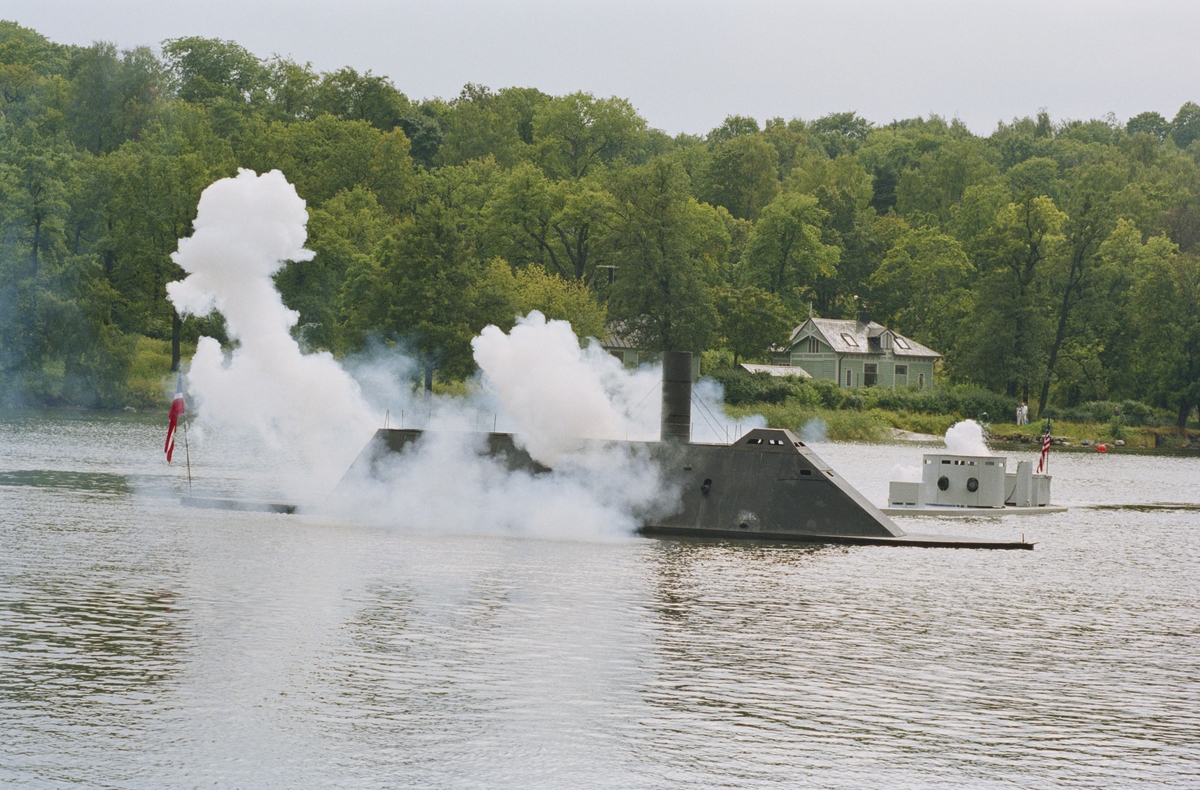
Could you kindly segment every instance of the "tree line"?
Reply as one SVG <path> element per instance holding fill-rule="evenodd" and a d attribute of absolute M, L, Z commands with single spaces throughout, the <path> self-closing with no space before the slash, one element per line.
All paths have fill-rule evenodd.
<path fill-rule="evenodd" d="M 705 136 L 656 131 L 626 99 L 467 85 L 456 98 L 411 100 L 388 78 L 348 67 L 327 73 L 283 57 L 260 58 L 233 42 L 192 37 L 165 41 L 160 51 L 59 45 L 13 22 L 0 22 L 0 403 L 67 404 L 109 408 L 158 402 L 164 373 L 204 334 L 224 339 L 220 315 L 180 320 L 165 299 L 165 284 L 183 275 L 168 255 L 189 231 L 201 190 L 240 167 L 283 171 L 309 205 L 311 261 L 289 264 L 276 278 L 285 303 L 300 314 L 296 337 L 309 348 L 350 355 L 378 343 L 402 345 L 444 379 L 471 374 L 470 338 L 489 322 L 505 327 L 530 308 L 572 321 L 579 334 L 601 336 L 613 322 L 644 348 L 703 351 L 712 362 L 762 358 L 805 316 L 850 317 L 860 310 L 946 355 L 939 377 L 1028 400 L 1036 411 L 1100 400 L 1138 400 L 1172 410 L 1182 427 L 1200 400 L 1200 108 L 1189 101 L 1171 120 L 1149 111 L 1120 124 L 1114 117 L 1053 122 L 1046 112 L 1000 125 L 986 138 L 937 116 L 874 124 L 849 111 L 811 120 L 731 116 Z"/>

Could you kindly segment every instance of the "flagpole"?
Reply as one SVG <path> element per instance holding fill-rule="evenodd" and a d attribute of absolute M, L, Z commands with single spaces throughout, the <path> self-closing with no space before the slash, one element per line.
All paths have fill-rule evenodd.
<path fill-rule="evenodd" d="M 188 434 L 186 421 L 184 421 L 185 447 L 185 454 L 187 462 L 187 469 L 189 489 L 189 496 L 192 496 L 192 478 L 190 464 L 190 450 L 188 442 Z"/>

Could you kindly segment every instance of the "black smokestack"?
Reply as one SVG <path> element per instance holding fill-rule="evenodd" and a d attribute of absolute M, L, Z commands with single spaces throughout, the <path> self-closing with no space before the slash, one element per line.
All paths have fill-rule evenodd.
<path fill-rule="evenodd" d="M 668 352 L 663 355 L 662 411 L 660 440 L 684 443 L 690 442 L 692 370 L 692 352 L 676 352 Z"/>

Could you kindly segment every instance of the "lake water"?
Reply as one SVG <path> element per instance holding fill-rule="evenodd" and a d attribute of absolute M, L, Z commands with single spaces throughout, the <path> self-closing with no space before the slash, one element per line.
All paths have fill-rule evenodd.
<path fill-rule="evenodd" d="M 906 529 L 1036 539 L 1035 551 L 984 551 L 629 540 L 599 543 L 412 532 L 354 526 L 314 517 L 183 509 L 184 469 L 161 465 L 163 416 L 22 413 L 0 417 L 0 782 L 25 787 L 547 787 L 1198 787 L 1200 775 L 1200 458 L 1054 454 L 1054 500 L 1074 507 L 1065 515 L 958 522 L 904 519 Z M 819 445 L 818 451 L 872 500 L 882 504 L 892 465 L 919 463 L 919 445 Z M 265 473 L 256 465 L 211 458 L 197 468 L 199 480 L 214 488 Z"/>

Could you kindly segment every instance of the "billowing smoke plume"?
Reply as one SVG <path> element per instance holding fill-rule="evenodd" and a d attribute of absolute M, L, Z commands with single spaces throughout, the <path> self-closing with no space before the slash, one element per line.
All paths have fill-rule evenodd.
<path fill-rule="evenodd" d="M 629 534 L 643 519 L 672 510 L 677 500 L 644 446 L 612 441 L 658 439 L 662 371 L 648 367 L 631 372 L 593 341 L 583 349 L 567 321 L 548 321 L 537 311 L 519 319 L 510 334 L 489 326 L 472 343 L 481 374 L 471 398 L 417 397 L 404 381 L 416 366 L 393 349 L 351 361 L 354 378 L 328 353 L 304 354 L 290 334 L 299 316 L 284 306 L 271 278 L 288 261 L 308 260 L 305 204 L 278 170 L 259 176 L 243 169 L 236 178 L 219 180 L 202 193 L 193 237 L 181 240 L 174 258 L 190 275 L 167 289 L 180 313 L 202 314 L 219 309 L 237 347 L 226 355 L 212 338 L 201 338 L 187 378 L 201 424 L 211 433 L 252 434 L 273 450 L 262 460 L 291 465 L 292 493 L 308 504 L 332 489 L 389 411 L 393 426 L 432 428 L 403 452 L 385 458 L 371 478 L 345 480 L 318 513 L 416 529 L 602 539 Z M 719 408 L 719 386 L 697 387 L 698 407 L 693 434 L 700 441 L 724 441 L 762 423 L 761 417 L 735 424 Z M 552 472 L 512 471 L 486 452 L 485 432 L 495 427 L 514 433 L 515 442 Z"/>
<path fill-rule="evenodd" d="M 239 346 L 226 357 L 215 339 L 201 338 L 188 372 L 188 390 L 197 405 L 202 425 L 218 431 L 248 430 L 265 444 L 265 452 L 295 465 L 294 484 L 299 491 L 338 477 L 380 422 L 363 400 L 359 386 L 328 353 L 303 354 L 290 333 L 299 315 L 284 306 L 271 278 L 286 262 L 311 260 L 313 253 L 305 248 L 307 215 L 304 202 L 278 170 L 259 176 L 248 170 L 240 170 L 237 177 L 218 180 L 202 193 L 192 236 L 181 240 L 172 258 L 188 273 L 187 279 L 167 285 L 168 297 L 181 314 L 205 315 L 215 308 L 225 317 L 228 334 Z"/>
<path fill-rule="evenodd" d="M 489 325 L 472 343 L 475 358 L 482 372 L 486 392 L 494 396 L 508 418 L 514 422 L 520 443 L 538 460 L 550 466 L 580 444 L 579 439 L 647 441 L 658 441 L 661 409 L 661 366 L 645 366 L 631 372 L 593 340 L 582 349 L 568 322 L 547 319 L 537 310 L 518 321 L 510 334 Z M 766 422 L 759 414 L 735 421 L 722 410 L 723 391 L 717 382 L 704 378 L 693 387 L 692 440 L 698 442 L 728 443 L 752 428 L 765 427 Z"/>
<path fill-rule="evenodd" d="M 634 432 L 633 438 L 657 439 L 657 372 L 630 373 L 595 343 L 582 350 L 567 321 L 548 321 L 534 311 L 507 334 L 490 325 L 473 342 L 475 358 L 481 369 L 481 392 L 473 399 L 439 398 L 401 402 L 419 425 L 435 427 L 401 452 L 378 459 L 371 475 L 348 475 L 324 507 L 326 514 L 413 529 L 600 540 L 628 536 L 645 518 L 672 510 L 678 493 L 666 486 L 646 446 L 607 441 Z M 491 414 L 479 425 L 481 406 L 497 409 L 495 416 L 514 432 L 514 443 L 552 471 L 511 470 L 488 453 L 485 431 L 491 430 Z M 648 434 L 636 416 L 639 405 L 654 416 L 653 436 Z"/>
<path fill-rule="evenodd" d="M 975 421 L 969 419 L 954 424 L 947 431 L 945 437 L 945 444 L 948 452 L 956 455 L 979 456 L 989 456 L 991 452 L 984 440 L 981 426 Z"/>
<path fill-rule="evenodd" d="M 494 393 L 507 415 L 516 422 L 521 443 L 535 459 L 553 466 L 568 452 L 579 446 L 579 439 L 658 439 L 658 401 L 649 405 L 655 421 L 648 436 L 644 423 L 634 415 L 660 384 L 660 374 L 646 370 L 641 375 L 626 372 L 619 361 L 594 342 L 582 349 L 568 321 L 547 321 L 539 311 L 521 319 L 508 335 L 495 326 L 486 327 L 472 342 L 474 357 L 482 372 L 485 386 Z M 640 395 L 642 404 L 634 402 Z"/>

